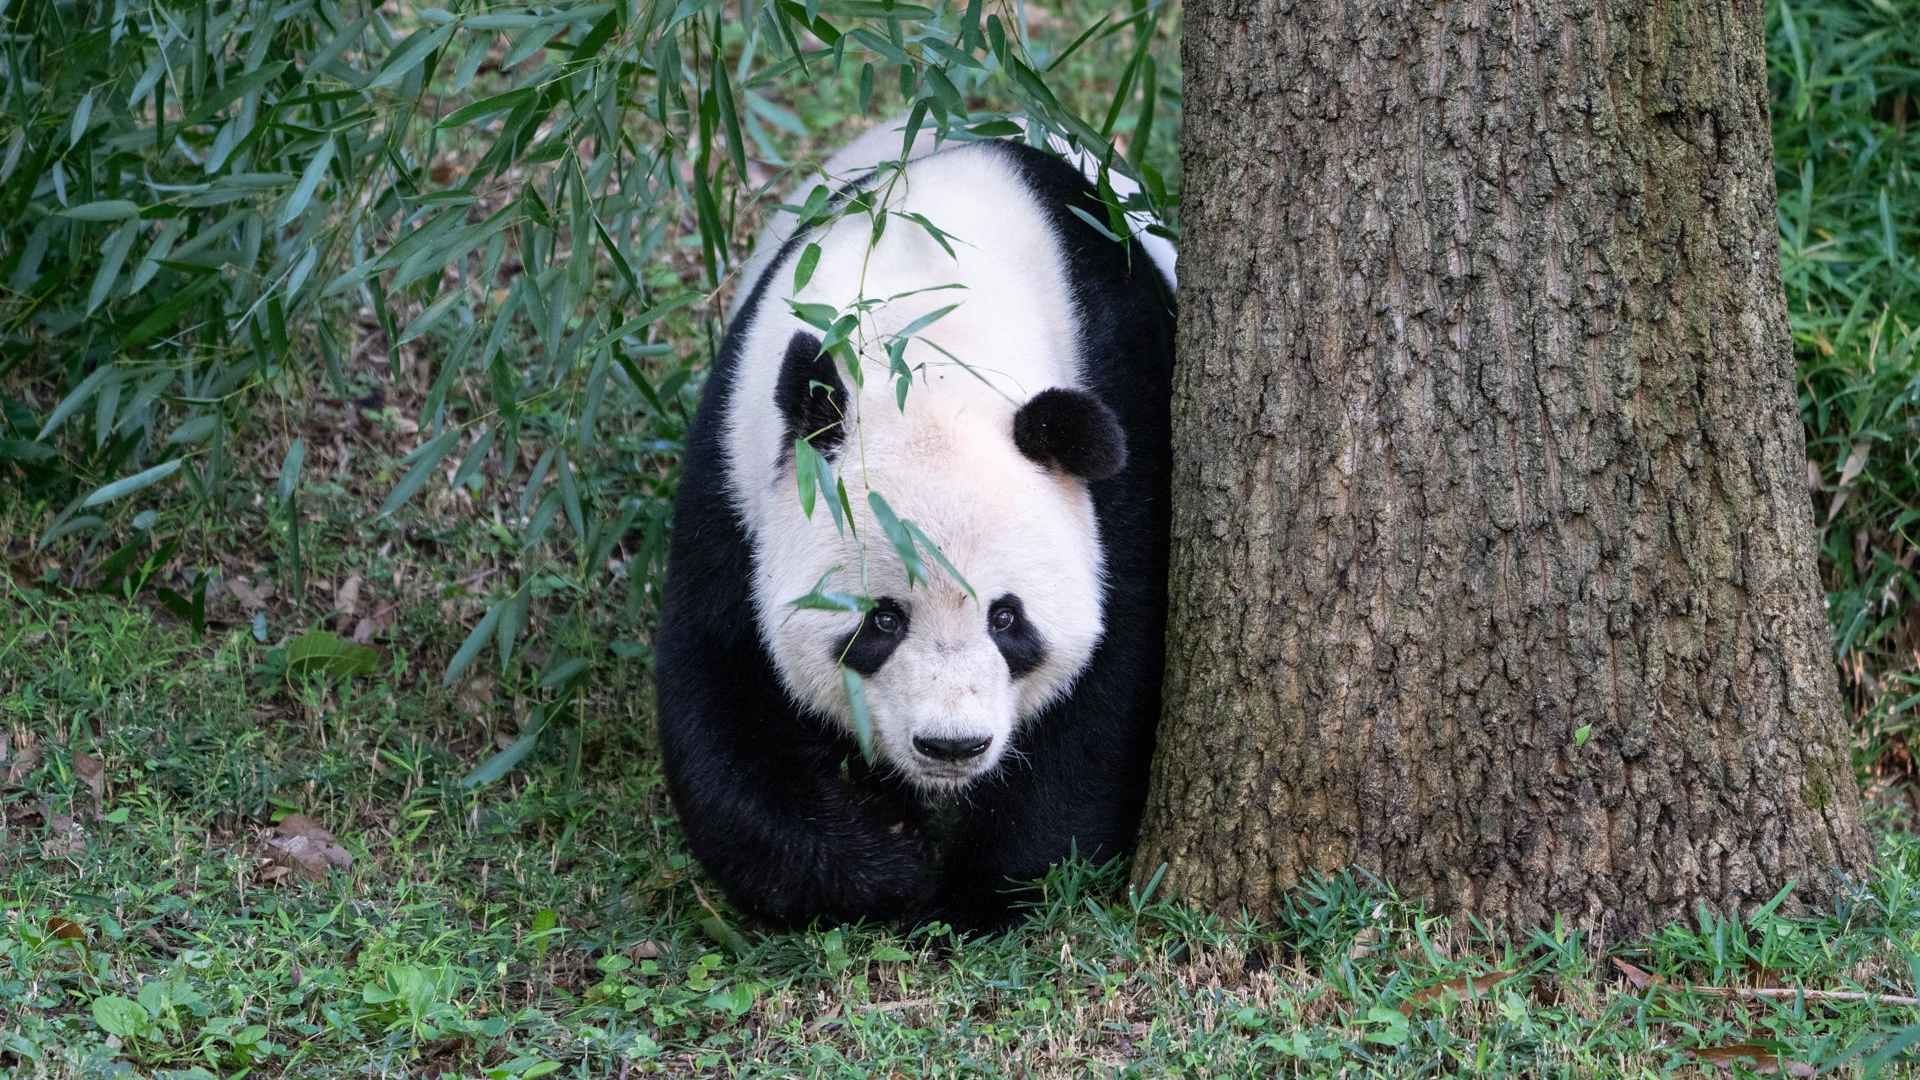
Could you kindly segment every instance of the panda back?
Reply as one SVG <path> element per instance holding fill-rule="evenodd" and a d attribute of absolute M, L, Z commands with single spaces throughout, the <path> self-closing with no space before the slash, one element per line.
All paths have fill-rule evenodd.
<path fill-rule="evenodd" d="M 821 333 L 792 310 L 794 302 L 850 311 L 860 298 L 895 298 L 867 311 L 860 334 L 863 386 L 844 373 L 854 424 L 880 443 L 897 429 L 937 420 L 985 438 L 1005 438 L 1018 405 L 1047 387 L 1081 387 L 1085 363 L 1077 290 L 1054 222 L 1009 143 L 959 144 L 913 161 L 873 198 L 886 198 L 886 227 L 875 243 L 868 215 L 850 212 L 825 229 L 789 239 L 773 259 L 732 328 L 739 349 L 726 437 L 732 494 L 751 532 L 769 516 L 773 499 L 794 499 L 783 479 L 788 436 L 774 403 L 780 370 L 794 335 Z M 913 334 L 904 358 L 915 374 L 903 410 L 884 348 L 893 335 L 948 308 Z M 819 244 L 821 255 L 804 289 L 793 289 L 793 266 L 807 243 Z M 921 220 L 946 234 L 938 238 Z"/>

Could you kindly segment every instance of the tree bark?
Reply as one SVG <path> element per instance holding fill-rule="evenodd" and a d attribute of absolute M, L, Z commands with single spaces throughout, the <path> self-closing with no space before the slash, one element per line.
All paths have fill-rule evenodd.
<path fill-rule="evenodd" d="M 1751 908 L 1793 882 L 1798 903 L 1823 905 L 1868 859 L 1823 609 L 1778 262 L 1761 0 L 1441 0 L 1190 0 L 1186 10 L 1183 220 L 1168 676 L 1139 874 L 1167 863 L 1166 887 L 1208 908 L 1268 910 L 1302 876 L 1357 865 L 1441 909 L 1537 926 L 1558 915 L 1610 935 L 1635 934 L 1705 903 L 1723 912 Z"/>

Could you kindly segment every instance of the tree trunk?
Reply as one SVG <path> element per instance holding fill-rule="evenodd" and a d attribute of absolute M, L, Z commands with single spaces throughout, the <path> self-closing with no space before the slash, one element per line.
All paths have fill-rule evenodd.
<path fill-rule="evenodd" d="M 1761 0 L 1411 2 L 1407 0 L 1188 0 L 1185 35 L 1185 165 L 1168 682 L 1139 872 L 1168 863 L 1167 888 L 1207 907 L 1268 909 L 1301 876 L 1358 865 L 1437 907 L 1528 926 L 1559 916 L 1611 935 L 1634 934 L 1694 909 L 1745 910 L 1797 881 L 1796 901 L 1821 905 L 1868 859 L 1822 605 L 1779 269 Z"/>

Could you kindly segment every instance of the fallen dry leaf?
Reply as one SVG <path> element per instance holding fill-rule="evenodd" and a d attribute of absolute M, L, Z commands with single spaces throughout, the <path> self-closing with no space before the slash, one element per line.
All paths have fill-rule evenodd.
<path fill-rule="evenodd" d="M 399 605 L 397 603 L 376 607 L 365 616 L 358 619 L 354 626 L 351 637 L 356 644 L 370 644 L 373 639 L 384 634 L 391 628 Z"/>
<path fill-rule="evenodd" d="M 97 758 L 84 752 L 77 751 L 72 754 L 71 766 L 76 776 L 86 785 L 91 794 L 96 809 L 102 802 L 104 795 L 105 779 L 104 764 Z"/>
<path fill-rule="evenodd" d="M 1407 1003 L 1414 1005 L 1424 1004 L 1438 999 L 1448 992 L 1464 997 L 1477 997 L 1515 975 L 1514 971 L 1502 970 L 1469 977 L 1465 976 L 1423 988 L 1408 996 Z"/>
<path fill-rule="evenodd" d="M 1651 986 L 1662 984 L 1663 980 L 1628 962 L 1619 958 L 1613 958 L 1612 963 L 1635 989 L 1644 990 Z"/>
<path fill-rule="evenodd" d="M 269 583 L 256 587 L 243 576 L 235 576 L 225 581 L 225 587 L 245 611 L 250 612 L 263 609 L 273 590 Z"/>
<path fill-rule="evenodd" d="M 343 620 L 342 625 L 357 614 L 359 597 L 363 582 L 361 575 L 350 575 L 339 587 L 335 594 L 334 607 Z"/>
<path fill-rule="evenodd" d="M 7 761 L 5 780 L 8 785 L 18 784 L 22 779 L 38 767 L 41 759 L 41 753 L 31 734 L 27 733 L 14 740 L 16 744 L 10 757 Z"/>
<path fill-rule="evenodd" d="M 69 919 L 59 916 L 52 916 L 47 919 L 46 928 L 51 937 L 63 940 L 80 940 L 84 938 L 84 930 L 80 925 Z"/>
<path fill-rule="evenodd" d="M 86 848 L 84 829 L 73 817 L 61 814 L 54 814 L 47 819 L 48 835 L 41 845 L 42 857 L 49 859 L 59 859 L 83 852 Z"/>
<path fill-rule="evenodd" d="M 1838 485 L 1843 488 L 1850 486 L 1863 470 L 1868 459 L 1871 447 L 1868 442 L 1863 441 L 1854 443 L 1843 464 Z"/>
<path fill-rule="evenodd" d="M 1864 441 L 1854 444 L 1849 455 L 1844 461 L 1835 494 L 1830 503 L 1827 516 L 1829 522 L 1835 519 L 1850 495 L 1850 489 L 1867 462 L 1870 445 Z"/>
<path fill-rule="evenodd" d="M 348 869 L 353 863 L 352 857 L 328 830 L 306 815 L 292 814 L 275 825 L 276 835 L 267 838 L 268 858 L 281 866 L 314 880 L 324 880 L 331 868 Z M 263 875 L 263 879 L 272 880 L 282 875 Z"/>
<path fill-rule="evenodd" d="M 1751 1043 L 1740 1043 L 1714 1047 L 1691 1048 L 1688 1052 L 1699 1060 L 1730 1072 L 1736 1064 L 1759 1075 L 1784 1075 L 1798 1077 L 1811 1077 L 1818 1071 L 1808 1063 L 1783 1059 L 1762 1045 Z"/>

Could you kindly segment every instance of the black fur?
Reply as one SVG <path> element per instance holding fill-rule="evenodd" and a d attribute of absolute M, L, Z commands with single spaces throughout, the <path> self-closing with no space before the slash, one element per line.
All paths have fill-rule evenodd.
<path fill-rule="evenodd" d="M 836 644 L 835 657 L 847 667 L 864 676 L 875 675 L 905 638 L 909 630 L 909 620 L 903 608 L 894 599 L 882 597 L 876 601 L 876 606 L 858 628 Z M 876 626 L 876 617 L 884 613 L 892 615 L 897 621 L 898 629 L 890 634 Z"/>
<path fill-rule="evenodd" d="M 830 456 L 843 440 L 842 419 L 847 400 L 845 389 L 832 356 L 822 352 L 820 338 L 799 330 L 790 340 L 776 385 L 775 402 L 780 415 L 785 419 L 787 438 L 783 448 L 785 454 L 795 439 L 810 436 L 811 445 L 824 456 Z"/>
<path fill-rule="evenodd" d="M 669 788 L 693 852 L 736 905 L 771 924 L 798 925 L 817 919 L 943 920 L 975 929 L 1002 924 L 1030 884 L 1072 851 L 1098 862 L 1131 852 L 1144 797 L 1161 692 L 1170 459 L 1169 408 L 1175 318 L 1172 291 L 1138 244 L 1116 245 L 1068 211 L 1071 204 L 1104 221 L 1104 212 L 1082 174 L 1057 158 L 1017 143 L 991 143 L 956 151 L 1004 153 L 1050 213 L 1085 336 L 1086 390 L 1110 409 L 1124 435 L 1125 467 L 1090 485 L 1106 556 L 1105 637 L 1069 696 L 1021 728 L 1004 763 L 952 803 L 929 806 L 880 770 L 864 768 L 852 741 L 789 702 L 756 631 L 751 604 L 752 553 L 726 493 L 723 426 L 745 329 L 769 281 L 804 242 L 791 239 L 754 288 L 714 365 L 685 453 L 656 650 L 660 736 Z"/>
<path fill-rule="evenodd" d="M 1118 474 L 1126 465 L 1125 435 L 1114 412 L 1096 397 L 1083 391 L 1052 387 L 1034 396 L 1015 413 L 1013 436 L 1018 449 L 1030 459 L 1088 480 L 1104 480 Z"/>
<path fill-rule="evenodd" d="M 1021 601 L 1017 595 L 1007 594 L 995 600 L 989 609 L 989 625 L 992 638 L 1005 660 L 1011 676 L 1016 680 L 1034 671 L 1044 662 L 1047 652 L 1045 640 L 1027 618 Z M 994 615 L 1003 608 L 1010 611 L 1014 618 L 1011 626 L 1004 630 L 993 629 Z"/>

